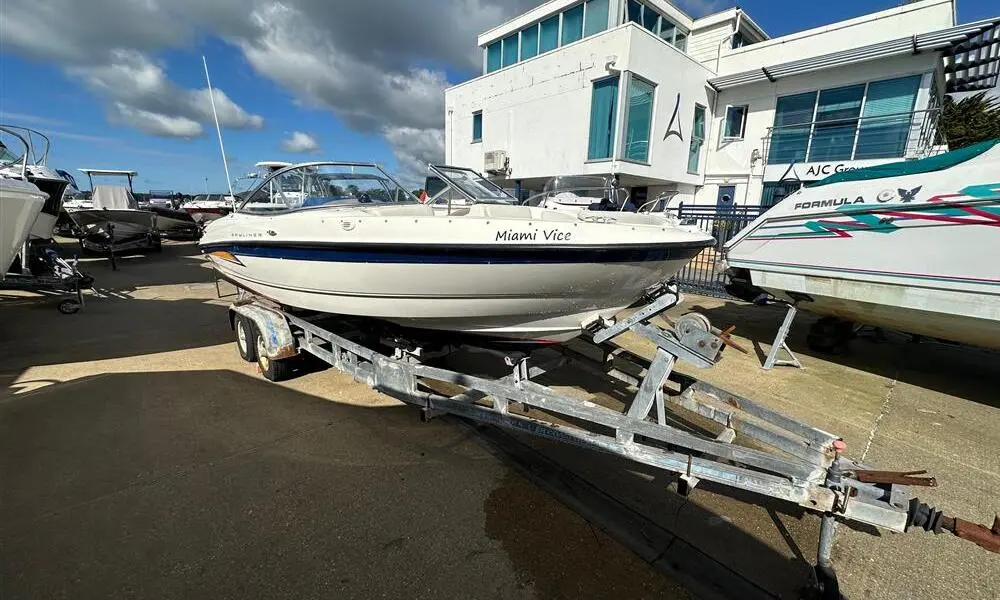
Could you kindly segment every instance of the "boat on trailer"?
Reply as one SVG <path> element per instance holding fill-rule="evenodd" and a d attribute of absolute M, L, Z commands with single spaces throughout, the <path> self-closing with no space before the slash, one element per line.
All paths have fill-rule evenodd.
<path fill-rule="evenodd" d="M 93 208 L 67 209 L 80 235 L 80 243 L 83 248 L 92 251 L 113 253 L 136 249 L 161 250 L 161 237 L 156 225 L 156 212 L 140 209 L 133 192 L 132 182 L 138 173 L 130 170 L 78 169 L 88 176 L 92 192 L 90 201 Z M 95 185 L 93 181 L 94 176 L 119 177 L 127 179 L 127 186 L 102 184 Z"/>
<path fill-rule="evenodd" d="M 208 224 L 200 243 L 221 277 L 286 307 L 385 320 L 406 327 L 534 343 L 563 342 L 579 335 L 591 322 L 610 318 L 674 276 L 688 261 L 715 241 L 708 234 L 675 229 L 654 216 L 631 213 L 567 213 L 508 202 L 503 198 L 482 196 L 443 212 L 421 203 L 375 164 L 322 162 L 289 167 L 270 174 L 234 213 Z M 450 187 L 488 189 L 493 185 L 472 171 L 437 168 L 437 173 Z"/>
<path fill-rule="evenodd" d="M 789 196 L 755 220 L 724 247 L 730 294 L 748 301 L 775 298 L 824 317 L 811 330 L 808 343 L 816 350 L 835 350 L 853 334 L 853 324 L 873 326 L 987 348 L 1000 349 L 1000 139 L 928 158 L 839 173 Z"/>

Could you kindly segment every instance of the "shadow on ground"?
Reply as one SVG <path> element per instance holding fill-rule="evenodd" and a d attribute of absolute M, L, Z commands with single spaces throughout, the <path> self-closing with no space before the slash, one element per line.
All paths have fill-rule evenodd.
<path fill-rule="evenodd" d="M 863 336 L 851 342 L 847 354 L 833 355 L 815 352 L 808 347 L 806 340 L 810 325 L 819 318 L 805 311 L 799 311 L 787 340 L 793 352 L 929 389 L 1000 409 L 1000 398 L 997 394 L 999 354 L 993 351 L 935 342 L 911 343 L 902 335 L 890 334 L 886 341 L 876 341 L 873 336 Z M 760 307 L 744 303 L 728 302 L 722 306 L 709 308 L 695 304 L 684 308 L 706 315 L 718 328 L 736 324 L 735 335 L 751 340 L 766 356 L 785 316 L 786 308 L 779 306 Z"/>
<path fill-rule="evenodd" d="M 0 542 L 4 549 L 0 565 L 3 598 L 76 597 L 175 597 L 193 593 L 212 598 L 294 597 L 533 598 L 688 597 L 678 584 L 643 565 L 641 560 L 491 457 L 468 428 L 449 425 L 446 419 L 421 425 L 413 408 L 360 408 L 334 403 L 227 370 L 99 375 L 0 400 Z M 665 515 L 683 535 L 647 561 L 702 577 L 723 565 L 754 565 L 759 579 L 789 588 L 808 573 L 804 562 L 783 555 L 717 516 L 669 492 L 665 480 L 603 455 L 553 446 L 556 458 L 575 469 L 584 461 L 596 495 L 611 491 L 634 502 L 636 512 Z M 708 565 L 687 547 L 725 550 Z M 586 505 L 594 493 L 576 498 Z"/>

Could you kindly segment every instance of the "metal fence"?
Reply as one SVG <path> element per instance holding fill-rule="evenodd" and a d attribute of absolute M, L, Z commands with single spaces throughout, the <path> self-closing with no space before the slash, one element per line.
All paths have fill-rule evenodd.
<path fill-rule="evenodd" d="M 686 206 L 682 204 L 679 208 L 679 216 L 683 223 L 696 225 L 701 229 L 711 234 L 716 240 L 716 244 L 704 250 L 685 266 L 677 276 L 683 290 L 698 294 L 723 298 L 731 297 L 725 291 L 726 278 L 721 263 L 723 246 L 768 208 L 761 206 Z"/>

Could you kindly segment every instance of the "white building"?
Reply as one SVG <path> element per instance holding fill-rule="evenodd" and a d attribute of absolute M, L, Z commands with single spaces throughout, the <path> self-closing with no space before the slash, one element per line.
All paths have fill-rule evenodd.
<path fill-rule="evenodd" d="M 919 0 L 881 12 L 773 39 L 741 9 L 732 9 L 695 20 L 665 0 L 552 0 L 479 36 L 484 75 L 446 90 L 446 162 L 488 172 L 504 186 L 538 192 L 549 178 L 560 175 L 589 174 L 615 175 L 638 203 L 666 191 L 677 191 L 680 201 L 700 203 L 773 204 L 802 184 L 841 170 L 924 156 L 933 150 L 939 108 L 945 93 L 995 87 L 1000 69 L 1000 18 L 957 26 L 955 0 Z"/>

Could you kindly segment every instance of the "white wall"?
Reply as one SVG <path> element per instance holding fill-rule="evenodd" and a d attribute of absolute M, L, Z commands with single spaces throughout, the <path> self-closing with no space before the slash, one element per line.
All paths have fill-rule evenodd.
<path fill-rule="evenodd" d="M 719 54 L 720 44 L 725 38 L 732 35 L 735 30 L 735 20 L 714 23 L 693 31 L 688 40 L 688 54 L 693 58 L 703 64 L 714 72 Z M 731 41 L 727 46 L 731 49 Z"/>
<path fill-rule="evenodd" d="M 922 0 L 895 8 L 827 26 L 808 30 L 733 50 L 725 50 L 720 61 L 719 75 L 737 73 L 777 64 L 900 38 L 917 33 L 924 33 L 954 26 L 954 0 Z"/>
<path fill-rule="evenodd" d="M 635 24 L 627 24 L 449 89 L 446 93 L 446 153 L 448 163 L 480 170 L 484 168 L 484 151 L 507 150 L 511 163 L 510 180 L 544 178 L 558 175 L 617 172 L 660 180 L 671 180 L 691 184 L 700 183 L 700 176 L 686 173 L 688 144 L 695 103 L 710 106 L 708 89 L 705 83 L 710 72 L 688 56 Z M 618 57 L 614 68 L 629 71 L 656 84 L 649 165 L 620 161 L 587 162 L 592 83 L 611 74 L 606 67 L 609 57 Z M 675 125 L 684 135 L 683 142 L 675 136 L 663 140 L 675 106 L 678 92 L 682 99 Z M 472 114 L 483 110 L 483 142 L 472 144 Z M 619 102 L 619 114 L 623 110 L 625 89 L 622 85 Z M 621 145 L 620 131 L 616 143 Z"/>

